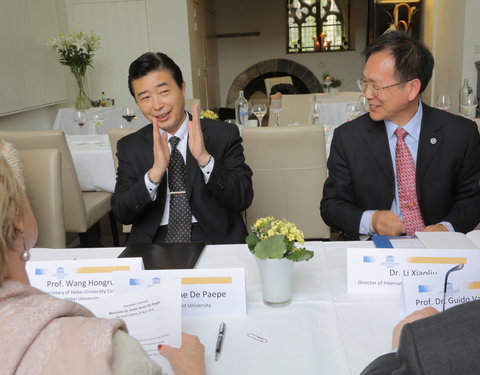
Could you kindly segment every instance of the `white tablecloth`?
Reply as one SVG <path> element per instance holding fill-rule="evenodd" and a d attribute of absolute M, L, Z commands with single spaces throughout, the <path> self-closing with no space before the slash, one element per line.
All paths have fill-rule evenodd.
<path fill-rule="evenodd" d="M 86 112 L 88 119 L 87 123 L 82 130 L 73 120 L 74 108 L 70 107 L 68 108 L 61 108 L 59 109 L 54 123 L 52 129 L 57 129 L 64 130 L 65 134 L 77 135 L 86 134 L 97 134 L 96 130 L 91 120 L 93 114 L 100 112 L 104 115 L 105 119 L 101 129 L 101 134 L 107 134 L 111 128 L 119 128 L 123 125 L 127 126 L 128 125 L 127 121 L 122 118 L 122 108 L 112 107 L 93 107 L 86 110 Z M 137 114 L 137 118 L 131 123 L 133 128 L 140 128 L 149 123 L 138 109 Z"/>
<path fill-rule="evenodd" d="M 116 174 L 110 145 L 108 135 L 102 134 L 100 135 L 66 135 L 67 141 L 73 160 L 82 191 L 102 191 L 113 192 L 116 180 Z"/>
<path fill-rule="evenodd" d="M 399 295 L 349 295 L 346 291 L 346 247 L 371 247 L 372 242 L 334 242 L 330 243 L 308 242 L 306 247 L 315 251 L 315 256 L 312 260 L 295 264 L 294 275 L 294 296 L 291 305 L 280 308 L 269 308 L 262 303 L 260 279 L 255 259 L 249 252 L 246 245 L 216 245 L 207 247 L 198 262 L 197 268 L 244 267 L 246 276 L 247 298 L 247 318 L 212 317 L 208 318 L 184 318 L 182 322 L 183 330 L 199 336 L 206 349 L 207 373 L 211 375 L 222 374 L 236 375 L 253 374 L 271 375 L 288 374 L 316 375 L 323 374 L 359 374 L 364 367 L 377 356 L 390 350 L 392 328 L 399 320 Z M 84 258 L 99 258 L 118 255 L 123 249 L 75 249 L 43 251 L 39 249 L 32 249 L 32 260 Z M 214 350 L 220 321 L 226 321 L 227 330 L 220 361 L 214 362 Z M 261 343 L 247 337 L 247 333 L 253 333 L 267 339 L 269 343 Z"/>

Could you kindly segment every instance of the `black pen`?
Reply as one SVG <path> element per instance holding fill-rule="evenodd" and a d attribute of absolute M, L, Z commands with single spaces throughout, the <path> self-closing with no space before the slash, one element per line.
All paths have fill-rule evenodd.
<path fill-rule="evenodd" d="M 220 356 L 221 351 L 224 337 L 225 333 L 226 326 L 224 322 L 223 321 L 220 325 L 218 334 L 217 339 L 215 351 L 215 361 L 217 361 Z"/>

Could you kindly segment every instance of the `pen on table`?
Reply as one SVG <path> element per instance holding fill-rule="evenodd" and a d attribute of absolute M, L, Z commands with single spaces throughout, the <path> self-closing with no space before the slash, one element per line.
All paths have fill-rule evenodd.
<path fill-rule="evenodd" d="M 215 361 L 217 361 L 220 356 L 221 351 L 224 337 L 225 333 L 226 326 L 224 322 L 223 321 L 220 325 L 218 334 L 217 339 L 215 350 Z"/>

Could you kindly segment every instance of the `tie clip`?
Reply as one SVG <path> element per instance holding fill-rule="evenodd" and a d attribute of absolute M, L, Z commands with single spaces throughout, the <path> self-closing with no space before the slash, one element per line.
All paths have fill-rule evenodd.
<path fill-rule="evenodd" d="M 184 194 L 187 192 L 185 191 L 178 191 L 174 192 L 170 192 L 170 194 Z"/>

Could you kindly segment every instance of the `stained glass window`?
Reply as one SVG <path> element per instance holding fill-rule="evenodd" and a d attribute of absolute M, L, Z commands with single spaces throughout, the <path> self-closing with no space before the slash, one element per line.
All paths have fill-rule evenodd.
<path fill-rule="evenodd" d="M 288 36 L 287 53 L 320 52 L 347 50 L 349 49 L 349 4 L 350 0 L 287 0 Z"/>

